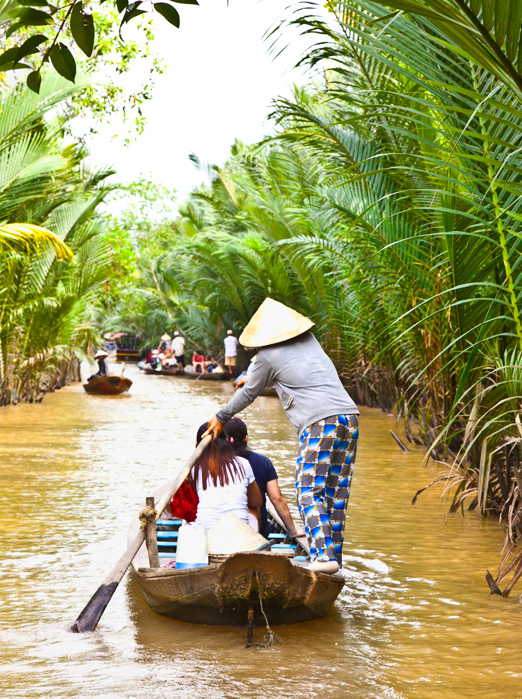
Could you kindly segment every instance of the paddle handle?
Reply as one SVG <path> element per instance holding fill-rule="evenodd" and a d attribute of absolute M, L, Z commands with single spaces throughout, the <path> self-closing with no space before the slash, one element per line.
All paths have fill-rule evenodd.
<path fill-rule="evenodd" d="M 175 494 L 187 477 L 195 464 L 203 452 L 212 440 L 212 436 L 209 435 L 202 440 L 184 466 L 180 469 L 171 483 L 171 487 L 166 491 L 161 499 L 155 506 L 157 512 L 156 521 L 160 518 L 163 512 L 169 504 Z M 127 550 L 103 582 L 102 585 L 109 585 L 115 581 L 119 583 L 130 564 L 145 540 L 145 531 L 141 530 L 130 544 Z"/>
<path fill-rule="evenodd" d="M 127 549 L 89 601 L 71 627 L 71 631 L 78 633 L 83 632 L 94 631 L 105 609 L 129 566 L 145 540 L 145 530 L 140 530 Z M 155 508 L 157 512 L 156 522 L 159 518 L 203 452 L 212 440 L 212 436 L 208 435 L 199 444 L 182 468 L 178 471 L 169 488 L 163 495 Z"/>
<path fill-rule="evenodd" d="M 258 551 L 262 551 L 270 549 L 276 542 L 276 540 L 271 540 L 262 544 L 257 548 L 255 549 L 256 553 Z"/>
<path fill-rule="evenodd" d="M 182 468 L 180 469 L 171 483 L 171 487 L 166 491 L 160 500 L 155 506 L 157 513 L 156 521 L 160 518 L 163 512 L 169 504 L 172 498 L 190 473 L 191 470 L 202 454 L 212 441 L 212 435 L 208 435 L 207 437 L 203 438 L 192 454 Z"/>

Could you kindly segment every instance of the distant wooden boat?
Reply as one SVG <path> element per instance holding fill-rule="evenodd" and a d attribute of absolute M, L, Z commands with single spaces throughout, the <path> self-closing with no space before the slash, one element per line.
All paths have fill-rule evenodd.
<path fill-rule="evenodd" d="M 262 396 L 268 396 L 277 397 L 278 395 L 276 389 L 272 386 L 270 386 L 266 388 L 259 394 Z"/>
<path fill-rule="evenodd" d="M 143 371 L 145 374 L 156 375 L 180 376 L 181 377 L 185 376 L 184 370 L 179 368 L 163 368 L 159 370 L 148 367 L 143 367 L 138 365 L 141 371 Z"/>
<path fill-rule="evenodd" d="M 305 538 L 298 540 L 297 544 L 289 544 L 283 524 L 267 500 L 272 530 L 270 537 L 280 541 L 270 551 L 237 553 L 226 556 L 210 556 L 210 565 L 193 569 L 151 568 L 145 543 L 133 561 L 133 567 L 146 602 L 152 610 L 161 615 L 188 622 L 218 625 L 245 625 L 249 618 L 263 627 L 265 623 L 260 601 L 270 624 L 291 624 L 326 616 L 344 585 L 344 579 L 339 575 L 329 575 L 308 570 L 306 566 L 309 559 L 308 545 Z M 175 561 L 177 533 L 182 521 L 173 519 L 165 512 L 157 524 L 157 532 L 160 562 Z M 137 512 L 129 529 L 129 542 L 135 537 L 140 526 Z M 168 485 L 153 493 L 157 502 Z"/>
<path fill-rule="evenodd" d="M 133 362 L 139 362 L 141 353 L 139 349 L 131 349 L 118 347 L 116 353 L 116 358 L 118 361 Z"/>
<path fill-rule="evenodd" d="M 108 374 L 94 379 L 82 385 L 86 392 L 91 394 L 106 395 L 114 395 L 123 393 L 128 391 L 132 385 L 132 381 L 130 379 L 117 375 Z"/>
<path fill-rule="evenodd" d="M 227 381 L 231 380 L 232 376 L 227 372 L 211 372 L 213 373 L 205 372 L 201 373 L 193 372 L 184 372 L 184 377 L 192 380 L 209 381 Z"/>

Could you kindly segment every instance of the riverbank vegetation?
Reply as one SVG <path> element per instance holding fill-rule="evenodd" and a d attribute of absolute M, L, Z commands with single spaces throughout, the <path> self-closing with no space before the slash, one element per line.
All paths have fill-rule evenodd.
<path fill-rule="evenodd" d="M 141 285 L 149 313 L 179 327 L 201 344 L 213 350 L 228 325 L 240 331 L 266 294 L 291 305 L 316 321 L 316 332 L 357 401 L 389 410 L 395 407 L 405 416 L 409 438 L 424 442 L 432 456 L 450 464 L 438 478 L 452 494 L 451 511 L 466 507 L 503 518 L 508 523 L 499 582 L 510 572 L 515 574 L 505 591 L 522 575 L 522 554 L 515 551 L 522 527 L 522 473 L 520 469 L 522 350 L 520 239 L 522 222 L 520 148 L 522 130 L 520 78 L 517 59 L 520 13 L 505 25 L 500 10 L 496 22 L 477 9 L 449 0 L 447 16 L 420 3 L 396 3 L 396 12 L 372 2 L 328 3 L 330 15 L 325 21 L 312 1 L 293 7 L 288 23 L 317 38 L 304 61 L 310 68 L 311 84 L 272 104 L 278 134 L 253 147 L 237 143 L 224 167 L 208 167 L 209 181 L 181 205 L 170 249 L 142 270 Z"/>
<path fill-rule="evenodd" d="M 150 98 L 155 76 L 163 71 L 163 64 L 151 50 L 154 35 L 149 21 L 139 23 L 138 32 L 125 43 L 119 41 L 114 30 L 118 13 L 109 7 L 95 12 L 96 30 L 87 71 L 84 57 L 62 63 L 54 50 L 52 64 L 58 63 L 57 73 L 42 65 L 46 53 L 54 43 L 40 31 L 59 31 L 61 40 L 72 44 L 73 35 L 78 33 L 83 3 L 73 3 L 62 9 L 44 3 L 18 3 L 13 0 L 0 0 L 0 219 L 0 406 L 14 404 L 21 400 L 36 401 L 71 378 L 79 379 L 79 360 L 86 357 L 94 339 L 98 339 L 98 315 L 103 312 L 106 292 L 113 278 L 123 279 L 122 267 L 111 252 L 111 245 L 107 238 L 107 215 L 102 219 L 97 211 L 112 188 L 104 184 L 110 169 L 93 171 L 86 165 L 88 153 L 81 137 L 72 138 L 74 118 L 84 116 L 92 134 L 100 121 L 116 114 L 126 116 L 126 142 L 141 131 L 145 122 L 140 106 Z M 134 69 L 136 61 L 148 68 L 146 77 L 134 82 L 131 93 L 122 87 L 117 77 Z M 25 87 L 24 72 L 31 68 L 38 73 L 38 81 L 33 74 L 31 89 Z M 68 58 L 69 48 L 60 46 L 59 56 Z M 72 13 L 75 18 L 72 24 L 64 20 Z"/>
<path fill-rule="evenodd" d="M 79 379 L 77 360 L 84 357 L 94 332 L 89 322 L 90 314 L 89 304 L 109 274 L 110 256 L 95 210 L 106 194 L 102 182 L 111 171 L 90 172 L 84 165 L 86 151 L 77 144 L 64 141 L 60 105 L 88 84 L 88 78 L 80 78 L 74 86 L 57 76 L 48 76 L 38 96 L 22 85 L 0 93 L 0 222 L 7 224 L 0 231 L 0 405 L 12 404 L 22 400 L 39 401 L 46 392 L 64 384 L 70 374 Z"/>

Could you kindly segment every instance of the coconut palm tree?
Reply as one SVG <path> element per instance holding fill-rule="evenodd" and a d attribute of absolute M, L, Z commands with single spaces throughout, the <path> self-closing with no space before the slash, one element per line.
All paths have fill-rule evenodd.
<path fill-rule="evenodd" d="M 44 82 L 40 97 L 21 86 L 6 92 L 0 100 L 0 270 L 0 404 L 40 399 L 46 391 L 63 382 L 77 357 L 84 356 L 94 331 L 88 326 L 89 304 L 109 274 L 109 255 L 100 225 L 93 214 L 106 192 L 100 185 L 108 172 L 89 174 L 81 164 L 87 153 L 76 145 L 64 147 L 59 109 L 61 103 L 73 93 L 65 80 L 51 77 Z M 80 90 L 88 79 L 82 78 L 74 90 Z"/>
<path fill-rule="evenodd" d="M 360 250 L 358 269 L 377 259 L 378 271 L 373 286 L 394 293 L 395 309 L 380 318 L 379 337 L 390 337 L 387 347 L 395 356 L 400 380 L 409 379 L 408 395 L 421 415 L 431 414 L 426 426 L 459 468 L 448 475 L 446 484 L 455 486 L 452 510 L 471 498 L 471 507 L 509 512 L 508 551 L 499 579 L 515 570 L 505 594 L 522 574 L 521 556 L 509 562 L 520 524 L 521 496 L 519 488 L 520 392 L 518 368 L 521 362 L 520 193 L 521 90 L 514 64 L 520 30 L 519 11 L 509 37 L 500 28 L 503 7 L 510 13 L 510 2 L 497 7 L 496 27 L 489 2 L 475 15 L 465 2 L 424 3 L 385 3 L 400 11 L 393 15 L 376 3 L 336 3 L 332 8 L 336 24 L 315 19 L 307 7 L 290 20 L 321 38 L 307 57 L 311 64 L 326 63 L 330 96 L 326 121 L 317 110 L 296 102 L 276 105 L 280 123 L 288 127 L 281 136 L 295 148 L 313 148 L 333 163 L 330 187 L 336 188 L 338 208 L 351 223 L 348 253 Z M 377 175 L 391 184 L 372 207 L 382 214 L 370 233 L 361 226 L 361 212 L 353 206 L 354 194 L 361 202 Z M 355 155 L 338 136 L 344 126 L 374 146 L 371 156 Z M 372 250 L 376 230 L 384 240 Z M 407 215 L 413 225 L 400 227 Z"/>

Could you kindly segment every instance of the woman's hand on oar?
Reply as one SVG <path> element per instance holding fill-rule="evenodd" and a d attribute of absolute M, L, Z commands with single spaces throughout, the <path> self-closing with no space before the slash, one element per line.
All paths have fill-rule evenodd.
<path fill-rule="evenodd" d="M 71 631 L 76 633 L 94 631 L 101 617 L 126 571 L 145 540 L 145 531 L 143 528 L 132 541 L 123 555 L 119 560 L 89 601 L 71 627 Z M 166 491 L 156 507 L 156 521 L 158 520 L 183 482 L 189 474 L 192 468 L 203 452 L 212 440 L 211 435 L 203 438 L 200 443 L 184 465 L 178 472 L 171 483 L 171 487 Z"/>
<path fill-rule="evenodd" d="M 205 438 L 209 435 L 212 435 L 215 440 L 223 430 L 224 426 L 218 419 L 215 415 L 208 422 L 208 427 L 207 431 L 203 434 L 203 438 Z"/>

